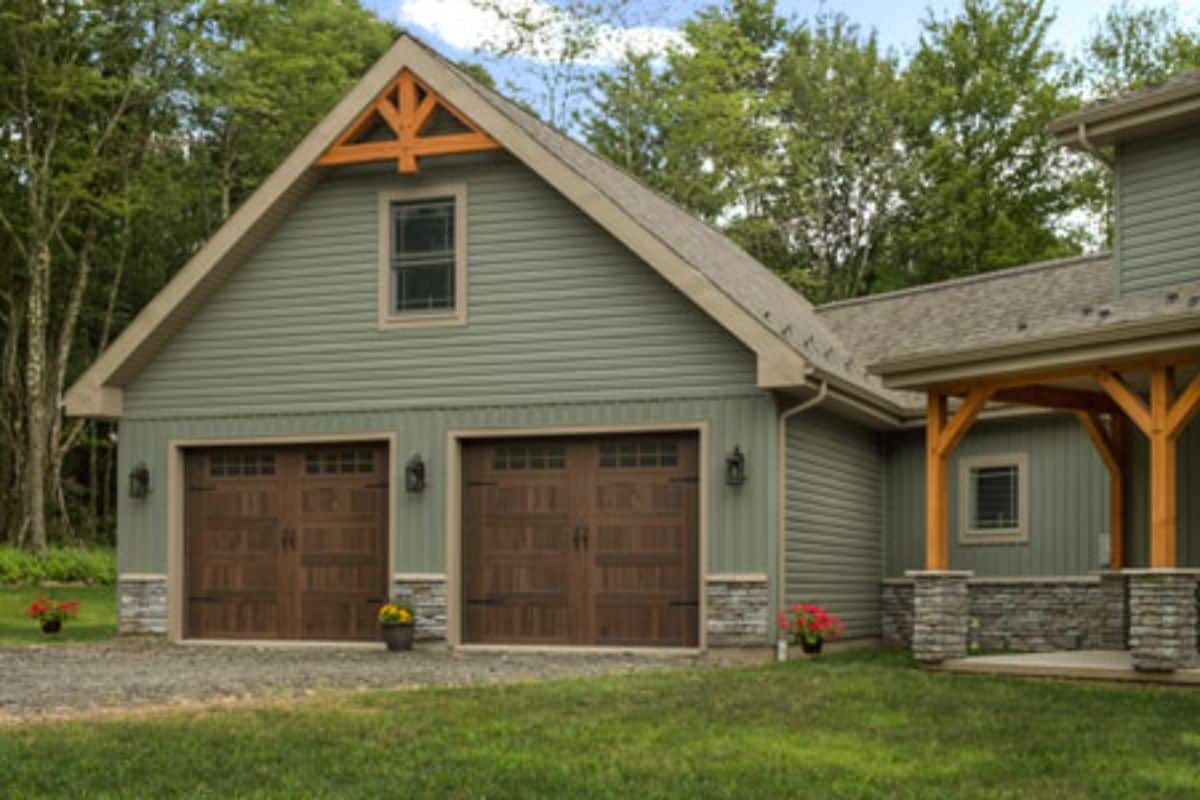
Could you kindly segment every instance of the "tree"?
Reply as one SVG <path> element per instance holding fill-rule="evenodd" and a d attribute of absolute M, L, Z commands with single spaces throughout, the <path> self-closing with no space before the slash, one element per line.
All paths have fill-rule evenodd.
<path fill-rule="evenodd" d="M 0 12 L 0 420 L 0 535 L 41 550 L 50 538 L 103 537 L 110 528 L 114 461 L 107 423 L 64 420 L 58 408 L 62 391 L 277 164 L 297 141 L 389 45 L 395 28 L 347 0 L 292 0 L 288 3 L 82 0 L 4 0 Z M 87 524 L 77 528 L 70 517 L 82 517 Z"/>
<path fill-rule="evenodd" d="M 1041 0 L 966 0 L 957 16 L 925 19 L 921 41 L 908 69 L 904 143 L 916 165 L 915 177 L 906 190 L 907 219 L 889 254 L 892 264 L 880 288 L 940 280 L 1079 252 L 1083 236 L 1063 221 L 1079 205 L 1072 171 L 1073 159 L 1046 131 L 1047 122 L 1072 107 L 1060 57 L 1047 43 L 1047 30 L 1053 19 Z"/>
<path fill-rule="evenodd" d="M 1160 83 L 1185 70 L 1200 67 L 1200 31 L 1188 30 L 1183 26 L 1175 9 L 1168 7 L 1135 7 L 1126 0 L 1108 9 L 1085 44 L 1083 59 L 1076 64 L 1078 86 L 1085 100 L 1115 96 L 1143 86 Z"/>
<path fill-rule="evenodd" d="M 881 51 L 874 33 L 865 36 L 843 15 L 820 14 L 811 29 L 802 26 L 792 36 L 781 71 L 783 136 L 786 143 L 779 195 L 766 219 L 770 226 L 757 236 L 764 244 L 752 248 L 794 284 L 806 288 L 810 297 L 823 302 L 869 293 L 879 277 L 881 257 L 903 211 L 901 193 L 912 165 L 902 145 L 903 92 L 895 58 Z M 774 253 L 769 243 L 773 233 L 778 243 Z"/>
<path fill-rule="evenodd" d="M 348 88 L 389 46 L 396 30 L 354 2 L 341 3 L 328 0 L 293 0 L 284 4 L 258 0 L 208 0 L 199 7 L 198 62 L 194 85 L 193 142 L 198 158 L 207 159 L 210 165 L 204 171 L 215 183 L 211 228 L 223 221 L 276 166 L 322 114 L 330 109 Z"/>

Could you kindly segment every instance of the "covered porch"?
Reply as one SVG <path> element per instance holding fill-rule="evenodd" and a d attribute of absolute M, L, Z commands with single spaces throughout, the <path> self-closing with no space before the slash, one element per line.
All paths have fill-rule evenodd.
<path fill-rule="evenodd" d="M 1129 345 L 1083 341 L 1074 347 L 1048 342 L 1031 343 L 1015 352 L 955 353 L 913 358 L 878 366 L 888 385 L 926 394 L 925 496 L 925 569 L 906 572 L 913 592 L 912 648 L 918 661 L 958 671 L 992 671 L 1072 677 L 1116 677 L 1118 673 L 1153 675 L 1173 674 L 1200 683 L 1197 660 L 1197 569 L 1182 566 L 1179 559 L 1180 437 L 1200 408 L 1200 348 L 1146 336 Z M 978 582 L 973 573 L 950 562 L 950 463 L 956 449 L 979 418 L 1000 406 L 1025 406 L 1072 414 L 1095 448 L 1108 474 L 1108 568 L 1089 577 L 1106 588 L 1096 594 L 1108 598 L 1097 612 L 1106 618 L 1102 650 L 968 658 L 972 619 L 968 587 Z M 1129 508 L 1130 483 L 1135 474 L 1147 484 L 1148 506 L 1140 515 Z M 1095 640 L 1078 646 L 1095 648 Z"/>

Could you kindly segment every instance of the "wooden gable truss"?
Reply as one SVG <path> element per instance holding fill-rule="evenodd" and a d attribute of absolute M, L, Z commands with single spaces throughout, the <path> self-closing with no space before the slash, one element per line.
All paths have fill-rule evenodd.
<path fill-rule="evenodd" d="M 501 149 L 500 145 L 475 124 L 418 80 L 410 70 L 405 69 L 351 124 L 316 162 L 320 166 L 334 166 L 396 160 L 398 172 L 411 175 L 419 171 L 418 157 L 441 156 L 484 152 Z M 433 130 L 437 120 L 442 121 L 441 130 Z"/>

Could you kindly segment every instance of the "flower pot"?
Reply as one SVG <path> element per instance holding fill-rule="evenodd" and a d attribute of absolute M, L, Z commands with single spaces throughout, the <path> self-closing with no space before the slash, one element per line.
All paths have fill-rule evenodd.
<path fill-rule="evenodd" d="M 414 630 L 415 626 L 411 624 L 381 624 L 381 631 L 388 650 L 394 652 L 411 650 L 413 645 Z"/>
<path fill-rule="evenodd" d="M 824 640 L 820 639 L 811 642 L 807 639 L 801 638 L 800 643 L 804 653 L 810 655 L 819 655 L 821 652 Z"/>
<path fill-rule="evenodd" d="M 59 619 L 50 619 L 42 622 L 42 632 L 49 635 L 60 633 L 62 626 L 62 621 Z"/>

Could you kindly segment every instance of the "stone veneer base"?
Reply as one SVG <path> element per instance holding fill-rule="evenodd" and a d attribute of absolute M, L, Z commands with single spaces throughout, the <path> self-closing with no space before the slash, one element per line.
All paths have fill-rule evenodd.
<path fill-rule="evenodd" d="M 725 578 L 713 576 L 706 582 L 707 628 L 709 647 L 768 646 L 770 632 L 768 583 L 765 576 Z M 118 579 L 119 633 L 166 635 L 168 626 L 167 613 L 167 588 L 165 576 L 123 576 Z M 393 595 L 411 602 L 416 616 L 416 640 L 426 642 L 446 641 L 447 636 L 446 578 L 437 575 L 399 576 L 393 578 Z"/>
<path fill-rule="evenodd" d="M 1104 572 L 1087 576 L 1052 578 L 973 578 L 968 580 L 968 620 L 978 620 L 979 625 L 969 630 L 968 641 L 986 650 L 1007 650 L 1037 652 L 1089 649 L 1125 649 L 1128 620 L 1125 579 L 1120 572 Z M 913 626 L 913 584 L 911 578 L 885 580 L 882 587 L 882 630 L 885 643 L 906 647 L 912 646 Z"/>
<path fill-rule="evenodd" d="M 447 601 L 446 580 L 444 576 L 431 575 L 427 576 L 404 576 L 396 575 L 393 581 L 393 591 L 396 598 L 407 600 L 413 607 L 416 625 L 414 635 L 415 641 L 430 642 L 445 641 L 447 637 Z"/>
<path fill-rule="evenodd" d="M 926 664 L 937 664 L 946 660 L 965 657 L 967 653 L 967 637 L 969 617 L 968 580 L 972 574 L 965 571 L 913 571 L 905 574 L 913 580 L 913 623 L 912 652 L 917 661 Z"/>
<path fill-rule="evenodd" d="M 714 575 L 706 579 L 707 644 L 711 647 L 734 647 L 741 646 L 760 647 L 768 645 L 771 628 L 769 619 L 770 599 L 766 576 L 726 578 Z"/>
<path fill-rule="evenodd" d="M 1130 628 L 1129 643 L 1135 669 L 1148 672 L 1163 672 L 1192 667 L 1197 663 L 1197 601 L 1198 571 L 1186 569 L 1137 569 L 1124 571 L 1129 583 Z"/>
<path fill-rule="evenodd" d="M 123 635 L 149 634 L 154 635 L 166 635 L 168 630 L 167 601 L 167 585 L 166 576 L 154 575 L 145 575 L 133 576 L 118 576 L 117 586 L 118 600 L 118 632 Z"/>

